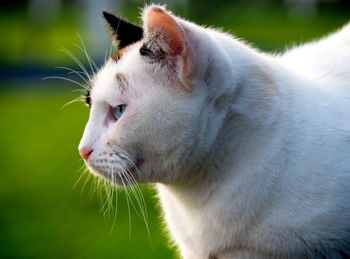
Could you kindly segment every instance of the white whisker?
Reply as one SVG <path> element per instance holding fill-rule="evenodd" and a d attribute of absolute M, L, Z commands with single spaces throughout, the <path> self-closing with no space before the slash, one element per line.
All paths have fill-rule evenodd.
<path fill-rule="evenodd" d="M 93 194 L 96 193 L 97 193 L 97 188 L 99 188 L 98 183 L 98 177 L 93 177 L 93 181 L 90 187 L 90 191 L 89 194 L 91 198 Z"/>
<path fill-rule="evenodd" d="M 85 94 L 86 92 L 86 90 L 82 89 L 76 89 L 72 90 L 73 94 L 75 92 L 79 92 Z"/>
<path fill-rule="evenodd" d="M 74 185 L 73 184 L 73 189 L 75 189 L 79 182 L 82 178 L 88 171 L 88 170 L 85 165 L 85 163 L 78 171 L 78 172 L 85 168 L 85 171 L 84 169 L 83 174 L 82 172 Z"/>
<path fill-rule="evenodd" d="M 143 213 L 145 216 L 146 221 L 147 219 L 147 208 L 145 200 L 140 187 L 137 184 L 136 180 L 133 175 L 129 172 L 128 176 L 130 177 L 134 184 L 133 186 L 138 194 L 140 200 Z"/>
<path fill-rule="evenodd" d="M 85 180 L 80 193 L 82 195 L 83 192 L 87 183 L 91 178 L 91 174 L 88 174 L 86 180 Z"/>
<path fill-rule="evenodd" d="M 109 57 L 113 56 L 112 55 L 112 52 L 114 47 L 113 43 L 111 43 L 109 51 Z"/>
<path fill-rule="evenodd" d="M 140 211 L 141 215 L 137 213 L 144 222 L 149 236 L 150 238 L 150 233 L 148 224 L 147 211 L 146 204 L 144 198 L 140 189 L 132 175 L 128 172 L 125 172 L 125 176 L 129 179 L 129 182 L 133 185 L 130 185 L 131 190 L 132 189 L 135 199 L 138 204 Z"/>
<path fill-rule="evenodd" d="M 47 76 L 49 77 L 44 77 L 43 80 L 52 79 L 58 79 L 70 82 L 82 87 L 82 88 L 87 89 L 86 86 L 79 82 L 78 82 L 75 80 L 64 77 L 58 76 Z"/>
<path fill-rule="evenodd" d="M 81 71 L 77 71 L 73 69 L 66 67 L 58 66 L 55 68 L 67 70 L 70 72 L 67 74 L 74 74 L 81 78 L 87 85 L 86 88 L 88 88 L 89 82 L 89 80 L 83 76 L 88 76 L 84 73 L 86 72 Z"/>
<path fill-rule="evenodd" d="M 94 71 L 93 69 L 94 67 L 95 71 L 94 73 L 96 73 L 98 71 L 98 67 L 95 62 L 92 58 L 88 53 L 85 45 L 80 35 L 79 34 L 77 35 L 82 45 L 82 48 L 76 45 L 78 48 L 84 52 L 87 59 L 90 65 L 91 70 Z"/>
<path fill-rule="evenodd" d="M 73 53 L 66 49 L 67 48 L 62 47 L 60 50 L 65 53 L 73 59 L 86 75 L 90 81 L 91 79 L 92 81 L 92 77 L 85 67 L 82 63 Z"/>
<path fill-rule="evenodd" d="M 111 231 L 112 233 L 113 231 L 116 223 L 116 219 L 118 210 L 118 191 L 116 186 L 115 185 L 115 173 L 113 171 L 113 167 L 112 170 L 112 183 L 114 188 L 113 189 L 115 193 L 115 211 L 112 224 Z"/>
<path fill-rule="evenodd" d="M 129 241 L 131 238 L 131 220 L 130 205 L 128 199 L 129 199 L 128 196 L 128 192 L 125 185 L 124 181 L 121 175 L 122 174 L 118 174 L 118 175 L 120 178 L 122 182 L 124 188 L 126 200 L 127 202 L 128 213 L 129 219 Z"/>
<path fill-rule="evenodd" d="M 61 107 L 60 110 L 62 110 L 67 106 L 76 102 L 85 102 L 85 100 L 83 96 L 80 96 L 76 98 L 71 101 L 68 102 Z"/>

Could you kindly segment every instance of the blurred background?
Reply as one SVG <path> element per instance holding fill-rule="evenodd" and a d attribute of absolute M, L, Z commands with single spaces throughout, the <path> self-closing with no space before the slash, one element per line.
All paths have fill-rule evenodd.
<path fill-rule="evenodd" d="M 79 102 L 61 108 L 64 104 L 78 97 L 82 88 L 73 83 L 55 79 L 43 80 L 44 77 L 63 76 L 82 83 L 80 77 L 61 67 L 82 70 L 66 52 L 71 51 L 89 71 L 93 70 L 82 50 L 81 36 L 87 50 L 98 66 L 108 57 L 111 44 L 101 16 L 101 10 L 107 10 L 123 16 L 134 22 L 139 22 L 140 8 L 144 5 L 144 1 L 98 0 L 0 0 L 0 146 L 0 258 L 20 259 L 69 258 L 176 258 L 175 250 L 170 247 L 162 229 L 159 210 L 156 204 L 156 196 L 152 186 L 142 186 L 148 209 L 149 236 L 144 223 L 131 208 L 130 219 L 124 190 L 118 191 L 118 212 L 115 218 L 115 209 L 103 216 L 104 190 L 95 192 L 91 180 L 84 176 L 77 182 L 82 172 L 80 168 L 84 164 L 78 155 L 77 148 L 88 114 L 88 108 Z M 161 1 L 157 3 L 166 4 L 174 13 L 197 23 L 221 28 L 268 52 L 279 52 L 286 48 L 321 36 L 337 29 L 350 20 L 350 1 L 346 0 L 234 0 L 198 1 L 193 0 Z"/>

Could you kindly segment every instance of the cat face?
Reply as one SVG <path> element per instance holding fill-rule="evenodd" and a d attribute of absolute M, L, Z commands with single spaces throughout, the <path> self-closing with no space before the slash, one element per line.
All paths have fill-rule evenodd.
<path fill-rule="evenodd" d="M 210 117 L 214 113 L 220 117 L 220 111 L 215 110 L 212 98 L 208 98 L 208 86 L 203 75 L 209 64 L 199 65 L 200 58 L 207 60 L 205 52 L 199 59 L 193 47 L 194 34 L 180 24 L 180 20 L 159 7 L 151 6 L 145 10 L 143 36 L 123 39 L 118 36 L 117 40 L 122 48 L 104 66 L 94 78 L 90 92 L 91 105 L 90 116 L 83 137 L 79 146 L 79 150 L 91 172 L 108 179 L 117 184 L 128 184 L 138 182 L 162 182 L 169 183 L 181 179 L 191 168 L 201 161 L 210 148 L 214 140 L 216 132 L 211 127 Z M 116 17 L 105 13 L 106 18 L 112 28 L 121 28 L 124 22 L 131 29 L 137 29 L 140 36 L 140 28 Z M 113 35 L 118 35 L 118 31 L 113 31 Z M 114 26 L 117 21 L 119 26 Z"/>

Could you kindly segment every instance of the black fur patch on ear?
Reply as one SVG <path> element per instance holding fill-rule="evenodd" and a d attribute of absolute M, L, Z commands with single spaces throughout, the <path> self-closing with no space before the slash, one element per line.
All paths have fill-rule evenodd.
<path fill-rule="evenodd" d="M 143 35 L 143 31 L 142 27 L 139 26 L 105 11 L 103 11 L 103 15 L 108 24 L 110 28 L 112 33 L 112 37 L 119 42 L 119 47 L 120 49 L 125 47 L 126 46 L 136 42 L 142 39 Z"/>

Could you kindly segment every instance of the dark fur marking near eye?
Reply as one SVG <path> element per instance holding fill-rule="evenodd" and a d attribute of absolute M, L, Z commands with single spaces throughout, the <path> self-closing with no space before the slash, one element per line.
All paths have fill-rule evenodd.
<path fill-rule="evenodd" d="M 143 44 L 139 50 L 141 56 L 148 58 L 148 60 L 153 62 L 155 61 L 159 61 L 166 58 L 166 53 L 160 46 L 156 44 L 152 41 L 150 41 L 143 43 Z"/>
<path fill-rule="evenodd" d="M 147 48 L 146 44 L 143 44 L 139 51 L 141 52 L 139 53 L 143 56 L 152 56 L 153 54 L 151 50 Z"/>
<path fill-rule="evenodd" d="M 87 90 L 85 96 L 84 95 L 85 103 L 90 107 L 91 107 L 91 103 L 90 90 Z"/>
<path fill-rule="evenodd" d="M 127 80 L 124 74 L 120 73 L 117 73 L 115 77 L 116 77 L 117 81 L 117 85 L 121 91 L 122 93 L 126 91 L 127 87 Z"/>

